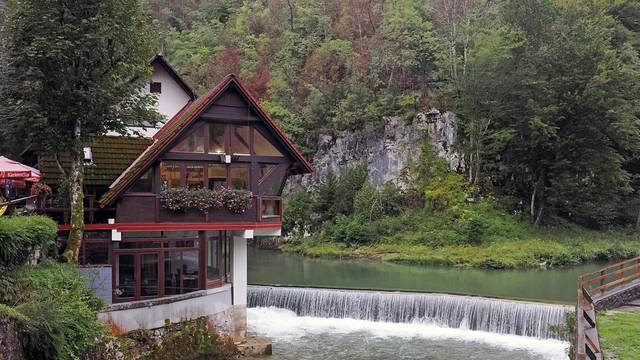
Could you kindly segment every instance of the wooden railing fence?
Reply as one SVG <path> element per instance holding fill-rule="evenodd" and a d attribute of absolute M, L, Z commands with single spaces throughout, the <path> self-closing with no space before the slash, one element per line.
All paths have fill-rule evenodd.
<path fill-rule="evenodd" d="M 603 357 L 602 350 L 600 346 L 596 323 L 596 316 L 593 295 L 602 295 L 607 291 L 630 282 L 636 279 L 640 278 L 640 256 L 602 268 L 596 271 L 579 276 L 578 281 L 576 313 L 575 354 L 575 360 L 601 360 Z"/>

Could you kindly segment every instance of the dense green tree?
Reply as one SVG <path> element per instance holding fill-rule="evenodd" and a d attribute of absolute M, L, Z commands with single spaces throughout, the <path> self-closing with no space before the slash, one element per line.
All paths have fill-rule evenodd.
<path fill-rule="evenodd" d="M 611 223 L 622 200 L 631 190 L 630 175 L 624 164 L 638 155 L 640 75 L 637 54 L 630 46 L 617 43 L 614 35 L 619 22 L 607 13 L 608 8 L 601 5 L 571 2 L 566 4 L 543 0 L 503 1 L 497 8 L 497 13 L 487 17 L 474 35 L 463 79 L 458 85 L 457 108 L 461 115 L 464 147 L 470 166 L 470 177 L 474 182 L 484 176 L 490 176 L 499 191 L 522 198 L 533 222 L 539 223 L 545 214 L 562 216 L 586 225 L 597 226 Z"/>
<path fill-rule="evenodd" d="M 87 0 L 53 1 L 14 0 L 7 18 L 8 52 L 8 69 L 2 88 L 2 111 L 0 115 L 4 136 L 22 139 L 25 144 L 32 144 L 35 150 L 49 153 L 70 152 L 73 161 L 68 173 L 70 184 L 71 226 L 66 257 L 71 262 L 77 261 L 84 225 L 83 212 L 83 147 L 90 135 L 104 135 L 108 131 L 124 131 L 127 124 L 157 119 L 157 115 L 153 109 L 154 98 L 139 91 L 146 83 L 150 74 L 148 60 L 153 51 L 153 35 L 149 28 L 150 18 L 141 0 Z"/>

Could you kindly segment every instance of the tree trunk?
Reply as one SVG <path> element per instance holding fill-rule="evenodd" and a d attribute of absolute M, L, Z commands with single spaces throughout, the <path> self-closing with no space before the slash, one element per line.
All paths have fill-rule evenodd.
<path fill-rule="evenodd" d="M 531 196 L 530 207 L 530 218 L 532 222 L 534 221 L 535 217 L 535 202 L 537 190 L 537 183 L 535 184 L 533 192 Z"/>
<path fill-rule="evenodd" d="M 294 31 L 294 10 L 293 5 L 291 2 L 291 0 L 287 0 L 287 4 L 289 9 L 289 17 L 290 27 L 291 31 Z"/>
<path fill-rule="evenodd" d="M 67 245 L 67 249 L 64 255 L 65 259 L 71 263 L 77 263 L 84 230 L 84 207 L 83 203 L 84 193 L 83 195 L 84 158 L 83 145 L 81 135 L 81 124 L 79 119 L 76 123 L 74 131 L 74 144 L 71 150 L 72 163 L 69 176 L 70 186 L 69 190 L 71 213 L 70 230 Z"/>

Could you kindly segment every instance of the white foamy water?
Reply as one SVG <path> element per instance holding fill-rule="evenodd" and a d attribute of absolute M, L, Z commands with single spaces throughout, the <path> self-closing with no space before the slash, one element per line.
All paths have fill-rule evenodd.
<path fill-rule="evenodd" d="M 559 340 L 538 338 L 443 327 L 431 324 L 380 322 L 342 318 L 299 316 L 293 311 L 270 307 L 260 307 L 247 309 L 249 333 L 268 337 L 273 341 L 274 359 L 290 360 L 319 359 L 442 359 L 452 360 L 456 359 L 529 360 L 547 359 L 552 360 L 566 359 L 567 343 Z"/>
<path fill-rule="evenodd" d="M 348 290 L 287 287 L 248 286 L 248 306 L 253 307 L 274 307 L 292 310 L 298 315 L 322 318 L 345 318 L 390 323 L 425 323 L 444 327 L 540 338 L 558 338 L 557 334 L 550 330 L 550 326 L 564 323 L 565 315 L 571 309 L 567 306 L 477 297 L 427 293 L 406 293 L 381 291 Z"/>

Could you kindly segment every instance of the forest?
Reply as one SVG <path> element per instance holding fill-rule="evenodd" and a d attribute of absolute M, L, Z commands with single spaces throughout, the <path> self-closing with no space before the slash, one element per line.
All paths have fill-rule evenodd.
<path fill-rule="evenodd" d="M 159 47 L 200 93 L 232 71 L 241 77 L 295 142 L 311 157 L 319 134 L 360 128 L 388 116 L 410 117 L 432 107 L 456 112 L 460 122 L 458 150 L 465 158 L 465 168 L 460 170 L 471 187 L 472 197 L 493 194 L 510 210 L 525 213 L 533 224 L 554 224 L 560 219 L 594 228 L 622 225 L 636 226 L 639 220 L 640 88 L 640 1 L 502 0 L 300 1 L 286 0 L 245 1 L 147 0 L 162 40 Z"/>

